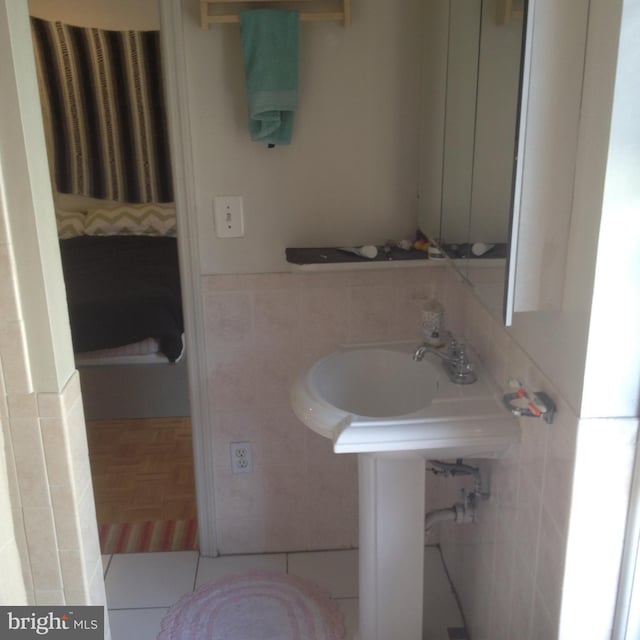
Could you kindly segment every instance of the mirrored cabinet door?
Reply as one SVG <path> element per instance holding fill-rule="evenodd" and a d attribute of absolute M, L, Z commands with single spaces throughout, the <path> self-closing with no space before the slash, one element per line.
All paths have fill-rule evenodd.
<path fill-rule="evenodd" d="M 434 0 L 429 3 L 423 62 L 419 227 L 428 237 L 438 241 L 460 271 L 497 316 L 502 316 L 504 305 L 506 262 L 508 252 L 523 42 L 524 6 L 507 0 Z"/>

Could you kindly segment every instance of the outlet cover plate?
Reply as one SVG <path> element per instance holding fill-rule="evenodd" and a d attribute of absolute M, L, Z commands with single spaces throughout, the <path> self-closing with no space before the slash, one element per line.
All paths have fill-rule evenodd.
<path fill-rule="evenodd" d="M 231 467 L 232 473 L 251 473 L 253 470 L 252 454 L 250 442 L 246 441 L 244 442 L 231 442 L 230 445 Z"/>

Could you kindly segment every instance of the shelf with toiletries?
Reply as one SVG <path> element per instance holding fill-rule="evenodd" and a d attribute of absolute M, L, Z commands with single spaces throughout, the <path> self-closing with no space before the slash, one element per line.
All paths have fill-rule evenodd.
<path fill-rule="evenodd" d="M 286 248 L 286 258 L 292 270 L 314 271 L 323 270 L 367 269 L 421 267 L 441 267 L 446 260 L 429 258 L 428 254 L 424 251 L 416 250 L 405 250 L 395 247 L 374 247 L 370 245 L 358 248 L 319 247 L 307 248 Z M 363 250 L 363 255 L 358 255 Z"/>
<path fill-rule="evenodd" d="M 296 269 L 310 270 L 348 268 L 376 268 L 385 267 L 435 265 L 441 264 L 447 261 L 447 257 L 438 246 L 417 230 L 414 237 L 397 240 L 389 240 L 382 245 L 369 245 L 346 247 L 320 247 L 286 248 L 286 260 Z"/>
<path fill-rule="evenodd" d="M 231 10 L 232 7 L 239 8 L 240 2 L 243 9 L 264 7 L 267 1 L 270 6 L 285 3 L 288 9 L 300 8 L 309 3 L 309 0 L 200 0 L 201 25 L 206 31 L 212 23 L 225 24 L 239 22 L 238 10 Z M 328 5 L 326 10 L 319 10 L 315 8 L 309 11 L 299 11 L 300 20 L 304 22 L 340 22 L 345 27 L 349 27 L 351 23 L 351 17 L 350 0 L 327 0 L 324 4 Z M 213 13 L 209 10 L 213 7 Z M 314 2 L 314 6 L 319 3 Z"/>

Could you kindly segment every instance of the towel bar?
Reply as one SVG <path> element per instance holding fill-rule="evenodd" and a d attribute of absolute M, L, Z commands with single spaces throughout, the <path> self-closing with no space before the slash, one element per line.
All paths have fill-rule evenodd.
<path fill-rule="evenodd" d="M 217 23 L 235 23 L 239 22 L 239 18 L 238 13 L 223 13 L 209 14 L 209 6 L 213 5 L 254 4 L 264 2 L 276 3 L 287 2 L 288 5 L 295 5 L 310 1 L 311 0 L 201 0 L 200 4 L 201 12 L 201 25 L 203 29 L 207 30 L 210 24 Z M 300 20 L 309 22 L 322 21 L 342 22 L 344 27 L 350 26 L 351 22 L 350 0 L 338 0 L 340 10 L 336 11 L 313 11 L 300 13 Z"/>

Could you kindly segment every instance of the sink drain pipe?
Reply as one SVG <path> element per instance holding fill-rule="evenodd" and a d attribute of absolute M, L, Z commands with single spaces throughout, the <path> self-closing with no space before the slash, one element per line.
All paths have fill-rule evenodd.
<path fill-rule="evenodd" d="M 474 479 L 474 490 L 468 493 L 463 489 L 463 502 L 457 502 L 448 508 L 438 509 L 428 512 L 425 517 L 425 534 L 428 535 L 433 526 L 440 522 L 454 522 L 458 524 L 474 523 L 476 519 L 476 507 L 478 498 L 487 498 L 488 494 L 483 493 L 479 469 L 463 463 L 462 459 L 458 459 L 455 464 L 434 460 L 428 461 L 431 465 L 430 470 L 436 475 L 447 477 L 459 475 L 472 475 Z"/>
<path fill-rule="evenodd" d="M 460 502 L 456 503 L 450 508 L 439 509 L 428 512 L 425 517 L 425 533 L 428 534 L 433 526 L 439 522 L 449 521 L 459 524 L 471 523 L 475 521 L 475 495 L 470 493 L 464 503 Z"/>

